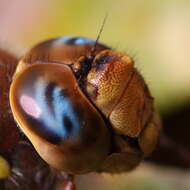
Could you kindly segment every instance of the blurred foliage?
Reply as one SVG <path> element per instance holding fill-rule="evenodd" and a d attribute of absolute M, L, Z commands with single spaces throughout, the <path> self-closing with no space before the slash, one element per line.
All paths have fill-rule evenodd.
<path fill-rule="evenodd" d="M 9 47 L 13 52 L 22 53 L 34 44 L 48 38 L 65 35 L 70 35 L 83 36 L 96 39 L 105 15 L 108 13 L 109 15 L 100 40 L 119 51 L 125 52 L 134 58 L 137 67 L 143 75 L 149 85 L 156 102 L 157 108 L 164 112 L 177 109 L 190 98 L 190 68 L 189 64 L 190 34 L 190 0 L 166 0 L 162 1 L 158 0 L 98 0 L 94 1 L 82 0 L 35 0 L 31 1 L 7 0 L 0 0 L 0 23 L 1 27 L 0 34 L 0 40 L 3 47 Z M 155 190 L 160 189 L 165 190 L 176 189 L 173 185 L 163 186 L 163 178 L 149 178 L 143 177 L 139 179 L 134 178 L 129 184 L 126 176 L 119 187 L 114 189 L 122 190 L 126 189 L 135 190 Z M 190 181 L 186 188 L 182 186 L 177 188 L 184 190 L 190 189 Z M 174 180 L 170 179 L 167 183 L 183 184 Z M 86 189 L 81 185 L 81 189 Z M 114 182 L 110 179 L 109 183 Z M 119 177 L 116 181 L 120 181 Z M 106 188 L 102 185 L 102 189 Z M 87 183 L 87 180 L 83 183 Z M 100 187 L 95 189 L 101 189 Z"/>

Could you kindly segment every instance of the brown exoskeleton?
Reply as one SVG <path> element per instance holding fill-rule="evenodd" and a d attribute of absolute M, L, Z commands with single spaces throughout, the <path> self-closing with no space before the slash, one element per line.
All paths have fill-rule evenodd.
<path fill-rule="evenodd" d="M 145 82 L 135 67 L 133 59 L 122 53 L 113 50 L 105 45 L 91 39 L 79 37 L 60 37 L 43 42 L 35 46 L 23 57 L 19 61 L 16 68 L 15 62 L 9 64 L 14 66 L 13 71 L 7 73 L 6 84 L 11 85 L 10 90 L 10 104 L 13 115 L 20 129 L 28 138 L 42 159 L 46 161 L 51 167 L 69 174 L 84 174 L 90 172 L 100 172 L 119 173 L 131 170 L 137 166 L 143 158 L 151 154 L 155 147 L 158 139 L 160 128 L 160 123 L 159 118 L 153 107 L 153 100 Z M 38 158 L 42 164 L 45 169 L 47 164 Z M 12 127 L 17 129 L 15 133 L 19 133 L 15 123 Z M 12 144 L 18 144 L 20 138 Z M 0 129 L 5 128 L 6 124 L 3 124 Z M 9 85 L 4 92 L 8 93 Z M 21 137 L 22 141 L 26 141 L 25 137 Z M 5 113 L 10 111 L 8 106 Z M 8 102 L 7 98 L 3 103 L 4 104 Z M 3 62 L 4 67 L 8 67 Z"/>

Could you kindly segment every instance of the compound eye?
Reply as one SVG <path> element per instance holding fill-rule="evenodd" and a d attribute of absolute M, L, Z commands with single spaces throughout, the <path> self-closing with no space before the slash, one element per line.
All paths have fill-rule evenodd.
<path fill-rule="evenodd" d="M 79 133 L 79 119 L 76 113 L 72 100 L 71 90 L 64 85 L 60 84 L 61 76 L 56 73 L 56 69 L 54 68 L 54 72 L 48 72 L 49 66 L 50 65 L 46 65 L 46 68 L 41 65 L 28 70 L 17 80 L 16 88 L 14 94 L 16 99 L 14 103 L 17 103 L 16 108 L 19 115 L 23 117 L 21 121 L 34 132 L 53 144 L 59 144 L 66 139 L 70 139 L 75 136 L 75 139 Z M 71 80 L 66 71 L 64 74 L 67 79 L 66 84 L 72 84 L 74 81 Z"/>
<path fill-rule="evenodd" d="M 40 155 L 51 165 L 56 168 L 61 169 L 69 173 L 81 173 L 93 170 L 104 160 L 109 150 L 109 136 L 108 131 L 101 116 L 82 93 L 78 86 L 75 78 L 69 66 L 61 64 L 56 64 L 45 63 L 41 64 L 34 64 L 29 66 L 20 73 L 16 75 L 11 87 L 10 94 L 10 98 L 11 106 L 14 116 L 20 127 L 32 143 Z"/>

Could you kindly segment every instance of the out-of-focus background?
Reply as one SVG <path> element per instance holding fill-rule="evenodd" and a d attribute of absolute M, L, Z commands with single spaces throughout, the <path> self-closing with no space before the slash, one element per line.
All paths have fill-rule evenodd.
<path fill-rule="evenodd" d="M 82 0 L 34 0 L 30 1 L 10 0 L 0 0 L 0 46 L 20 55 L 36 43 L 49 38 L 65 35 L 74 35 L 87 37 L 96 39 L 104 18 L 108 12 L 109 15 L 101 35 L 101 41 L 120 51 L 125 52 L 133 57 L 136 62 L 136 66 L 143 75 L 149 86 L 155 99 L 157 108 L 163 113 L 178 109 L 190 99 L 190 14 L 190 0 L 166 0 L 162 1 L 158 0 L 98 0 L 94 1 Z M 76 182 L 79 186 L 79 190 L 101 190 L 105 189 L 116 190 L 122 190 L 126 189 L 135 190 L 190 190 L 190 172 L 177 169 L 172 169 L 164 167 L 157 167 L 153 165 L 141 164 L 141 166 L 131 173 L 113 176 L 92 174 L 85 176 L 77 177 Z"/>

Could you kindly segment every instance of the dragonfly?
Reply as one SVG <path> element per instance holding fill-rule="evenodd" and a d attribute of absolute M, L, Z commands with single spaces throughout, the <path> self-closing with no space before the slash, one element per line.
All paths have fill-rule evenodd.
<path fill-rule="evenodd" d="M 115 50 L 97 40 L 93 40 L 85 37 L 71 36 L 63 36 L 43 41 L 34 46 L 24 55 L 19 58 L 0 48 L 0 99 L 1 103 L 0 116 L 0 180 L 0 189 L 57 189 L 72 190 L 76 189 L 74 182 L 74 176 L 91 172 L 106 173 L 118 173 L 128 172 L 136 168 L 143 159 L 151 155 L 157 144 L 161 129 L 161 121 L 154 107 L 154 100 L 145 81 L 135 66 L 135 62 L 129 55 Z"/>

